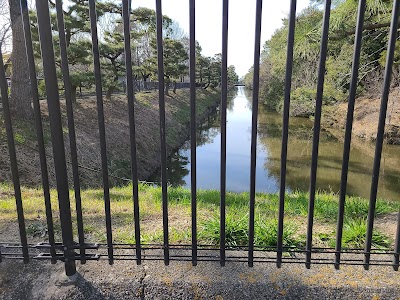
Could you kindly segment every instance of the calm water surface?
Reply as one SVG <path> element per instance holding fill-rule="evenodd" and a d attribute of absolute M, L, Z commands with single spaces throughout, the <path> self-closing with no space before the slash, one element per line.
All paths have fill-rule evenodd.
<path fill-rule="evenodd" d="M 227 122 L 227 190 L 235 192 L 249 191 L 250 177 L 251 110 L 251 94 L 240 86 L 231 96 L 228 101 Z M 260 104 L 258 120 L 256 183 L 256 191 L 261 192 L 277 193 L 279 188 L 280 157 L 281 145 L 282 117 L 278 113 L 268 111 Z M 312 122 L 306 118 L 290 118 L 287 169 L 287 191 L 308 190 L 309 183 L 312 140 Z M 221 142 L 219 113 L 217 112 L 198 128 L 197 139 L 197 184 L 199 189 L 220 189 L 220 150 Z M 340 184 L 340 174 L 342 159 L 343 143 L 328 133 L 323 131 L 321 135 L 317 179 L 317 189 L 338 192 Z M 366 142 L 355 141 L 351 149 L 350 165 L 348 181 L 348 194 L 369 197 L 374 149 L 374 144 Z M 378 197 L 396 200 L 400 198 L 400 146 L 385 145 L 383 153 Z M 173 155 L 169 158 L 168 167 L 168 179 L 170 184 L 190 187 L 190 145 L 188 141 Z"/>

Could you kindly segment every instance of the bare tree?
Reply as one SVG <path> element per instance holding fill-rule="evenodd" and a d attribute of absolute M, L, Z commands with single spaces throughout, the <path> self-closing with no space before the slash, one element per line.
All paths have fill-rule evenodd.
<path fill-rule="evenodd" d="M 7 0 L 0 0 L 0 45 L 2 45 L 3 49 L 6 51 L 11 44 L 11 23 L 8 2 Z"/>
<path fill-rule="evenodd" d="M 20 0 L 8 0 L 9 5 L 12 34 L 12 50 L 11 59 L 12 65 L 10 105 L 14 115 L 26 119 L 31 119 L 33 115 L 32 113 L 29 75 L 25 44 L 22 18 Z"/>

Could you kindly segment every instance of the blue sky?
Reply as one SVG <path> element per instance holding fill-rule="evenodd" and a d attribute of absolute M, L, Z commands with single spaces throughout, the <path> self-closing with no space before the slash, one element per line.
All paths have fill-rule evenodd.
<path fill-rule="evenodd" d="M 255 15 L 256 0 L 229 0 L 228 59 L 228 65 L 234 64 L 239 77 L 245 75 L 253 63 Z M 196 0 L 196 37 L 203 49 L 203 54 L 209 56 L 216 54 L 221 52 L 222 25 L 222 0 Z M 269 39 L 276 29 L 282 26 L 282 19 L 288 15 L 290 2 L 289 0 L 267 1 L 263 0 L 262 29 L 262 43 Z M 163 14 L 168 16 L 177 21 L 187 34 L 189 31 L 189 0 L 162 0 L 162 6 Z M 155 9 L 155 0 L 132 0 L 132 8 L 141 7 L 146 7 Z M 297 0 L 297 13 L 308 6 L 309 0 Z"/>

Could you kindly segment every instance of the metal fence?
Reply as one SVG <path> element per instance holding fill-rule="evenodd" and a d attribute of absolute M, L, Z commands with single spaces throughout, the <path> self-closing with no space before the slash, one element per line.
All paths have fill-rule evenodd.
<path fill-rule="evenodd" d="M 134 81 L 136 91 L 159 90 L 159 83 L 157 82 L 151 81 L 147 82 L 143 81 Z M 171 83 L 169 87 L 171 89 L 177 88 L 176 89 L 190 88 L 190 83 L 188 82 L 178 82 L 174 83 Z"/>
<path fill-rule="evenodd" d="M 223 266 L 228 261 L 246 261 L 250 267 L 256 262 L 275 262 L 278 267 L 283 263 L 304 263 L 308 269 L 313 264 L 334 264 L 337 269 L 342 264 L 362 265 L 366 270 L 371 265 L 390 265 L 398 271 L 400 250 L 400 224 L 398 228 L 394 249 L 380 250 L 372 248 L 372 235 L 386 114 L 400 8 L 400 0 L 394 0 L 387 56 L 371 188 L 365 249 L 345 250 L 341 246 L 352 126 L 360 55 L 362 32 L 366 0 L 360 0 L 359 4 L 354 47 L 354 51 L 343 155 L 343 161 L 335 248 L 319 248 L 312 245 L 317 165 L 322 103 L 331 1 L 325 0 L 315 111 L 310 190 L 306 244 L 304 248 L 284 247 L 283 240 L 289 114 L 295 26 L 296 22 L 296 0 L 291 0 L 289 23 L 283 118 L 278 225 L 278 241 L 276 247 L 257 247 L 254 243 L 256 157 L 259 90 L 260 37 L 261 31 L 262 0 L 257 0 L 255 33 L 251 149 L 251 169 L 249 207 L 249 244 L 242 247 L 227 247 L 225 234 L 226 218 L 226 124 L 227 96 L 228 0 L 223 0 L 222 29 L 221 137 L 220 202 L 220 239 L 219 246 L 197 244 L 196 138 L 195 29 L 195 0 L 190 0 L 190 54 L 191 152 L 191 245 L 173 245 L 169 243 L 167 167 L 163 53 L 162 19 L 161 0 L 156 0 L 159 105 L 161 153 L 161 173 L 163 224 L 163 241 L 161 245 L 146 245 L 141 243 L 141 235 L 137 169 L 133 76 L 131 68 L 126 68 L 128 106 L 130 130 L 130 152 L 131 158 L 133 214 L 135 233 L 135 244 L 114 244 L 111 222 L 109 173 L 107 159 L 104 116 L 95 0 L 88 0 L 90 16 L 93 62 L 96 81 L 96 93 L 102 169 L 107 244 L 89 244 L 85 242 L 74 119 L 69 80 L 68 61 L 64 30 L 59 31 L 62 71 L 64 81 L 73 177 L 73 185 L 76 202 L 78 241 L 73 241 L 73 231 L 59 95 L 48 1 L 36 0 L 36 6 L 51 131 L 62 235 L 62 243 L 55 243 L 49 182 L 31 35 L 27 1 L 21 0 L 33 101 L 47 221 L 48 243 L 28 244 L 11 118 L 9 107 L 7 83 L 1 56 L 0 59 L 0 82 L 4 116 L 19 225 L 20 244 L 0 244 L 0 259 L 22 259 L 26 264 L 31 259 L 47 259 L 54 263 L 58 261 L 64 261 L 67 275 L 76 274 L 76 261 L 84 263 L 88 260 L 108 259 L 110 265 L 115 260 L 134 260 L 139 264 L 144 260 L 163 260 L 166 265 L 172 260 L 189 260 L 194 266 L 200 261 L 218 261 Z M 123 14 L 123 31 L 125 39 L 125 66 L 131 66 L 130 21 L 130 0 L 122 0 Z M 64 28 L 62 1 L 56 0 L 58 28 Z M 121 248 L 128 251 L 120 255 Z M 287 252 L 296 255 L 282 255 Z"/>

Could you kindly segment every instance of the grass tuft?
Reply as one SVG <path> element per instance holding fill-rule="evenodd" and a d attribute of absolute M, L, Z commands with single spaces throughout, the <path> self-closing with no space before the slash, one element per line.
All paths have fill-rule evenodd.
<path fill-rule="evenodd" d="M 226 246 L 247 246 L 249 241 L 249 221 L 248 214 L 242 214 L 239 212 L 226 214 L 226 224 L 225 228 L 226 242 Z M 264 218 L 264 216 L 260 215 L 256 217 L 254 227 L 254 245 L 262 247 L 273 246 L 277 245 L 278 236 L 277 234 L 278 222 L 273 219 Z M 210 219 L 202 221 L 201 228 L 199 234 L 199 238 L 205 243 L 218 245 L 220 241 L 220 219 L 219 215 L 215 215 Z M 296 234 L 298 226 L 291 222 L 286 222 L 283 234 L 283 246 L 300 246 L 303 242 L 296 237 Z"/>
<path fill-rule="evenodd" d="M 367 227 L 367 223 L 366 219 L 361 218 L 357 218 L 348 221 L 344 223 L 343 228 L 342 243 L 342 247 L 346 249 L 360 249 L 364 248 L 366 237 Z M 389 247 L 392 243 L 391 239 L 384 234 L 374 229 L 372 237 L 372 248 L 384 249 Z M 331 247 L 335 247 L 335 239 L 330 239 L 329 243 Z"/>

